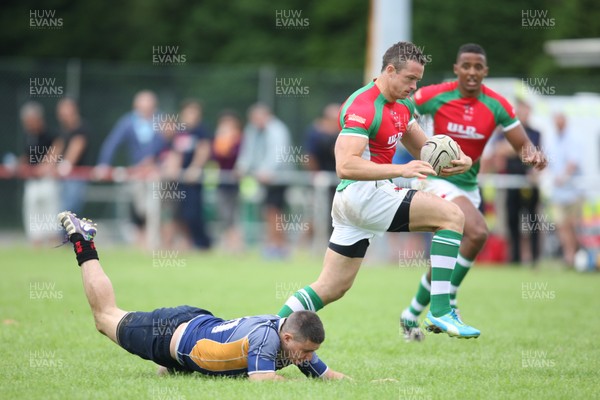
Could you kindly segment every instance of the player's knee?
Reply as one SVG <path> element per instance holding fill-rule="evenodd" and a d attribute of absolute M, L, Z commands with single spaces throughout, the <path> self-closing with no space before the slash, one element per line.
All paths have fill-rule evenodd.
<path fill-rule="evenodd" d="M 350 289 L 351 285 L 344 285 L 336 288 L 330 292 L 331 298 L 330 302 L 335 301 L 343 297 L 348 290 Z"/>
<path fill-rule="evenodd" d="M 440 229 L 447 229 L 462 233 L 464 228 L 465 218 L 463 213 L 461 209 L 455 204 L 451 202 L 446 202 L 443 213 L 444 219 Z"/>
<path fill-rule="evenodd" d="M 104 326 L 101 317 L 95 314 L 94 317 L 94 321 L 96 329 L 99 333 L 105 334 L 104 330 L 103 332 Z"/>
<path fill-rule="evenodd" d="M 319 291 L 319 295 L 324 304 L 328 304 L 337 300 L 343 297 L 345 293 L 349 290 L 352 284 L 345 282 L 336 282 L 336 285 L 324 285 Z"/>
<path fill-rule="evenodd" d="M 489 233 L 487 226 L 484 224 L 479 224 L 472 227 L 468 227 L 470 228 L 465 231 L 465 236 L 475 245 L 479 248 L 483 247 L 483 246 L 487 240 Z"/>
<path fill-rule="evenodd" d="M 104 335 L 107 335 L 107 316 L 105 313 L 101 312 L 95 312 L 93 313 L 95 326 L 98 332 Z"/>

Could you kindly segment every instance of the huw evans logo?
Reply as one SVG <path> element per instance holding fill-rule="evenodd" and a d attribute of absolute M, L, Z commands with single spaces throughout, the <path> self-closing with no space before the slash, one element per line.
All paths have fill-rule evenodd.
<path fill-rule="evenodd" d="M 554 28 L 556 24 L 555 18 L 550 18 L 548 10 L 521 10 L 521 24 L 522 28 L 533 29 L 545 29 Z"/>
<path fill-rule="evenodd" d="M 302 84 L 303 80 L 302 78 L 275 78 L 275 91 L 277 96 L 284 97 L 307 97 L 310 93 L 310 87 Z"/>
<path fill-rule="evenodd" d="M 535 78 L 528 78 L 522 79 L 524 90 L 526 94 L 545 95 L 554 95 L 556 92 L 556 87 L 549 84 L 549 78 Z"/>
<path fill-rule="evenodd" d="M 57 85 L 56 78 L 51 78 L 42 77 L 38 78 L 29 78 L 29 95 L 32 97 L 60 97 L 64 95 L 64 90 L 62 85 Z"/>
<path fill-rule="evenodd" d="M 275 10 L 275 25 L 277 29 L 308 29 L 310 25 L 309 17 L 302 17 L 302 10 Z"/>
<path fill-rule="evenodd" d="M 45 9 L 39 10 L 29 9 L 29 24 L 30 28 L 35 29 L 62 29 L 63 25 L 63 18 L 56 17 L 56 10 L 47 10 Z"/>
<path fill-rule="evenodd" d="M 187 57 L 185 54 L 181 54 L 179 46 L 168 46 L 153 46 L 152 51 L 152 60 L 154 65 L 181 65 L 187 62 Z"/>

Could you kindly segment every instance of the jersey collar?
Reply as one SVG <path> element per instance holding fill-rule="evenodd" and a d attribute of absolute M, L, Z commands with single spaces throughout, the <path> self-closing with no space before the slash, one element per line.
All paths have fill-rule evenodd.
<path fill-rule="evenodd" d="M 285 317 L 279 319 L 277 329 L 278 333 L 281 332 L 282 327 L 285 322 L 287 318 Z"/>

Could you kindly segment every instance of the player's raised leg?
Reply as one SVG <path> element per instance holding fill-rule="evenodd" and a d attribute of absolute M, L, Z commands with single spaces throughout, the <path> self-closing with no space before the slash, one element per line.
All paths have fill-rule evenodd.
<path fill-rule="evenodd" d="M 432 239 L 431 252 L 431 308 L 425 323 L 428 328 L 435 331 L 440 330 L 447 333 L 451 336 L 464 337 L 478 337 L 480 333 L 477 329 L 466 325 L 457 317 L 450 305 L 450 283 L 462 237 L 462 233 L 465 220 L 464 215 L 456 204 L 446 201 L 435 195 L 423 192 L 417 192 L 411 204 L 409 231 L 433 231 L 434 235 Z"/>
<path fill-rule="evenodd" d="M 114 291 L 111 282 L 108 277 L 104 272 L 98 260 L 89 260 L 81 264 L 82 277 L 85 293 L 91 308 L 97 330 L 105 335 L 113 341 L 118 344 L 117 337 L 117 328 L 118 324 L 127 313 L 126 311 L 119 309 L 116 305 Z"/>
<path fill-rule="evenodd" d="M 91 221 L 77 218 L 74 214 L 66 211 L 58 214 L 58 219 L 61 225 L 65 228 L 76 253 L 77 261 L 81 268 L 84 290 L 93 314 L 97 330 L 118 344 L 116 334 L 118 323 L 127 312 L 117 307 L 113 288 L 108 276 L 104 272 L 99 262 L 97 253 L 93 239 L 97 231 Z"/>
<path fill-rule="evenodd" d="M 316 282 L 301 289 L 294 293 L 286 302 L 278 314 L 280 317 L 287 317 L 293 312 L 302 310 L 317 311 L 326 305 L 341 298 L 352 285 L 357 274 L 364 257 L 364 253 L 362 250 L 359 257 L 355 257 L 345 256 L 329 248 L 326 252 L 322 271 Z M 364 248 L 365 253 L 368 242 L 365 238 L 356 245 L 347 247 L 359 247 Z"/>

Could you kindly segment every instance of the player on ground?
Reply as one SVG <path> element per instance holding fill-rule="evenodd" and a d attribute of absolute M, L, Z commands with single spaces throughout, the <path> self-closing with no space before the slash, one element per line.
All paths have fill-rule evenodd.
<path fill-rule="evenodd" d="M 501 125 L 507 139 L 524 163 L 532 165 L 539 169 L 545 168 L 547 162 L 545 156 L 529 140 L 512 107 L 506 99 L 481 83 L 488 72 L 486 53 L 481 46 L 474 44 L 465 44 L 459 48 L 454 71 L 458 79 L 454 81 L 420 88 L 413 96 L 418 113 L 432 115 L 434 124 L 434 134 L 444 134 L 453 138 L 474 162 L 471 168 L 463 173 L 450 176 L 431 177 L 414 181 L 413 188 L 433 193 L 457 205 L 462 211 L 465 217 L 464 234 L 461 242 L 456 264 L 450 280 L 450 299 L 452 307 L 456 309 L 456 292 L 476 257 L 485 243 L 488 235 L 488 228 L 482 215 L 478 210 L 481 200 L 478 187 L 477 175 L 480 168 L 480 158 L 486 144 L 496 128 Z M 403 311 L 400 319 L 406 340 L 421 341 L 424 337 L 418 325 L 418 317 L 433 298 L 431 284 L 432 268 L 422 278 L 416 295 L 412 300 L 410 306 Z"/>
<path fill-rule="evenodd" d="M 315 352 L 324 340 L 324 329 L 319 317 L 313 312 L 295 314 L 286 319 L 271 315 L 250 316 L 227 321 L 213 316 L 208 310 L 187 306 L 157 309 L 151 312 L 127 312 L 117 307 L 112 284 L 100 265 L 93 240 L 97 228 L 88 220 L 81 220 L 68 211 L 58 214 L 59 222 L 66 230 L 75 250 L 77 261 L 81 268 L 84 288 L 98 330 L 127 351 L 144 359 L 151 360 L 170 372 L 178 371 L 189 372 L 196 371 L 206 375 L 221 376 L 231 376 L 248 375 L 250 380 L 284 380 L 274 372 L 294 363 L 306 376 L 327 379 L 343 379 L 344 375 L 328 368 L 318 357 Z"/>
<path fill-rule="evenodd" d="M 371 238 L 384 232 L 423 231 L 435 231 L 431 247 L 432 279 L 432 305 L 428 318 L 429 323 L 452 336 L 465 338 L 478 337 L 480 333 L 477 329 L 466 325 L 456 316 L 449 303 L 450 277 L 455 264 L 464 224 L 464 217 L 457 205 L 430 194 L 414 190 L 399 189 L 391 181 L 391 177 L 424 178 L 435 173 L 430 164 L 424 161 L 416 160 L 403 165 L 391 164 L 398 141 L 417 159 L 427 137 L 413 118 L 414 106 L 408 98 L 423 75 L 425 57 L 413 43 L 399 42 L 388 49 L 384 55 L 381 73 L 375 80 L 352 94 L 342 106 L 340 113 L 341 130 L 335 146 L 336 170 L 341 180 L 334 198 L 332 213 L 334 230 L 326 253 L 322 272 L 316 282 L 299 290 L 287 300 L 278 315 L 287 316 L 299 310 L 317 311 L 326 305 L 340 298 L 351 287 L 361 265 Z M 471 167 L 471 159 L 461 152 L 460 160 L 453 160 L 453 167 L 444 169 L 442 175 L 462 174 Z"/>

